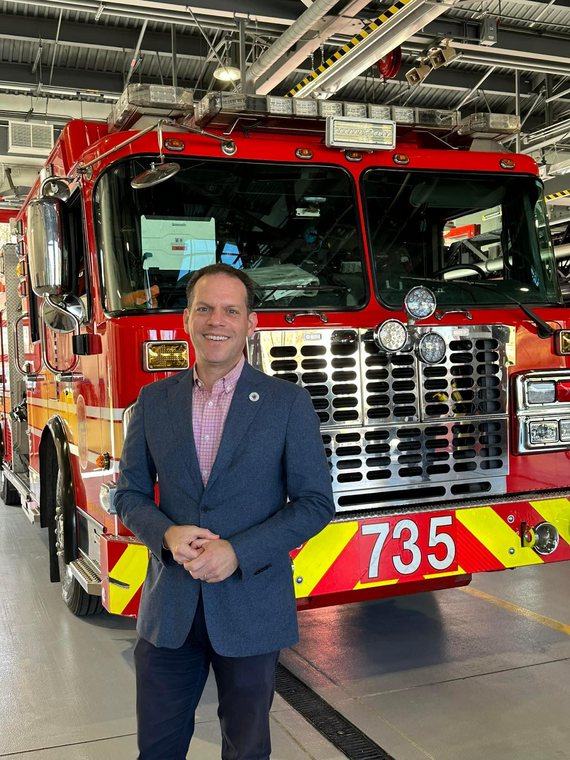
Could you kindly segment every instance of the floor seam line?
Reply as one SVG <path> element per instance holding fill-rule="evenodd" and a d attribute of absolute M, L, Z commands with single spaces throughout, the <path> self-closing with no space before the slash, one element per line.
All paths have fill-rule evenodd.
<path fill-rule="evenodd" d="M 438 685 L 463 681 L 481 677 L 485 677 L 497 674 L 505 673 L 561 662 L 570 661 L 570 657 L 567 657 L 558 659 L 524 665 L 476 674 L 422 684 L 418 684 L 398 689 L 394 689 L 357 696 L 352 698 L 357 700 L 364 699 L 391 694 L 403 692 L 414 689 L 418 689 Z"/>
<path fill-rule="evenodd" d="M 136 732 L 126 734 L 75 742 L 71 742 L 64 744 L 35 748 L 0 754 L 0 758 L 7 757 L 34 752 L 38 752 L 75 746 L 80 746 L 80 745 L 112 740 L 120 738 L 124 738 L 132 736 L 136 736 Z"/>

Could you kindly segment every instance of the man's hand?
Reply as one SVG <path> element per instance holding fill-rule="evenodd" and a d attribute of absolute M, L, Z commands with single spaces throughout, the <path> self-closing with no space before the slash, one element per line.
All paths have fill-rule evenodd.
<path fill-rule="evenodd" d="M 171 552 L 175 561 L 182 564 L 199 557 L 203 550 L 201 546 L 192 547 L 191 544 L 198 539 L 207 539 L 210 541 L 215 541 L 219 539 L 219 535 L 213 533 L 207 529 L 192 525 L 185 526 L 172 526 L 164 533 L 164 542 Z"/>
<path fill-rule="evenodd" d="M 213 541 L 201 542 L 200 548 L 191 549 L 191 551 L 201 552 L 198 557 L 184 563 L 184 567 L 195 579 L 204 580 L 211 584 L 223 581 L 234 573 L 238 566 L 238 559 L 229 541 L 222 539 Z"/>

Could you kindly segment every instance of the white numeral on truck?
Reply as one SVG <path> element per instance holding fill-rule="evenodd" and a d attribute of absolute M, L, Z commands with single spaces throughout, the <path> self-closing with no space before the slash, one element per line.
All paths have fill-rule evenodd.
<path fill-rule="evenodd" d="M 399 555 L 393 555 L 392 560 L 394 567 L 399 574 L 408 575 L 415 573 L 421 565 L 422 555 L 421 551 L 417 544 L 419 536 L 418 526 L 411 519 L 402 519 L 394 526 L 392 537 L 397 540 L 401 538 L 403 532 L 408 531 L 410 535 L 407 539 L 403 541 L 402 548 L 411 554 L 411 559 L 408 563 Z M 452 525 L 452 515 L 431 517 L 429 532 L 428 547 L 434 548 L 441 544 L 445 545 L 447 551 L 444 559 L 438 559 L 435 553 L 428 553 L 427 559 L 432 568 L 438 571 L 443 571 L 449 568 L 455 560 L 456 548 L 452 536 L 444 532 L 437 532 L 441 529 Z M 362 535 L 378 535 L 371 553 L 368 574 L 370 580 L 379 577 L 381 555 L 386 541 L 390 533 L 390 523 L 366 524 L 361 527 Z"/>
<path fill-rule="evenodd" d="M 443 559 L 439 560 L 435 554 L 428 554 L 427 557 L 430 564 L 434 569 L 441 571 L 448 569 L 453 563 L 456 551 L 455 544 L 452 537 L 446 533 L 437 534 L 438 528 L 452 525 L 452 515 L 431 518 L 428 544 L 431 549 L 439 544 L 444 544 L 447 549 L 447 554 Z"/>

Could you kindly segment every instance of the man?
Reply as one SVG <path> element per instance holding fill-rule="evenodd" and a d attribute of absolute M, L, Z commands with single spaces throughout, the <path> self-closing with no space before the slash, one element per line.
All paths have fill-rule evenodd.
<path fill-rule="evenodd" d="M 183 320 L 196 354 L 195 368 L 143 387 L 128 427 L 115 502 L 119 518 L 150 550 L 149 567 L 141 599 L 135 651 L 139 760 L 184 760 L 194 728 L 194 715 L 212 663 L 218 689 L 223 760 L 266 760 L 270 757 L 269 717 L 279 650 L 297 643 L 298 634 L 290 551 L 318 533 L 332 518 L 334 511 L 329 471 L 316 417 L 307 391 L 252 369 L 244 360 L 244 342 L 256 329 L 257 317 L 253 310 L 253 284 L 246 274 L 225 264 L 207 266 L 193 275 L 187 287 L 188 304 Z M 154 501 L 157 477 L 160 491 L 160 505 Z"/>

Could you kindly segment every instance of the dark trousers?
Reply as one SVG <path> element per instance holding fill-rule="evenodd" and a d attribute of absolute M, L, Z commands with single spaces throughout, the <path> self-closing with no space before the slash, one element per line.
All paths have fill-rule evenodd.
<path fill-rule="evenodd" d="M 194 730 L 195 712 L 207 679 L 210 663 L 213 668 L 217 685 L 219 706 L 218 711 L 222 734 L 222 760 L 268 760 L 271 754 L 269 715 L 274 693 L 275 673 L 279 652 L 249 657 L 233 658 L 218 655 L 213 649 L 207 633 L 201 596 L 193 625 L 184 645 L 178 649 L 159 648 L 139 637 L 135 649 L 139 760 L 185 760 Z"/>

